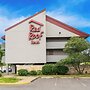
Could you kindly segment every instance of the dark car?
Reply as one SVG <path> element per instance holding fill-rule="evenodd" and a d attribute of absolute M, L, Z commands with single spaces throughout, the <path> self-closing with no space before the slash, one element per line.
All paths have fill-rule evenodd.
<path fill-rule="evenodd" d="M 1 71 L 0 69 L 0 72 L 5 73 L 6 71 L 6 69 L 2 69 Z M 10 68 L 7 70 L 10 72 L 12 72 L 12 69 Z"/>

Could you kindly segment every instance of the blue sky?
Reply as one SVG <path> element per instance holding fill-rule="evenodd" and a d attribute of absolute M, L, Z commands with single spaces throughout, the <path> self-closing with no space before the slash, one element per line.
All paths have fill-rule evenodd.
<path fill-rule="evenodd" d="M 45 8 L 46 8 L 47 13 L 48 15 L 53 17 L 59 20 L 76 28 L 80 30 L 90 34 L 90 0 L 0 0 L 0 37 L 5 34 L 4 29 L 16 23 L 17 22 L 26 18 L 29 16 L 30 16 Z M 90 38 L 87 39 L 90 41 Z M 1 40 L 0 40 L 1 43 L 3 41 Z"/>

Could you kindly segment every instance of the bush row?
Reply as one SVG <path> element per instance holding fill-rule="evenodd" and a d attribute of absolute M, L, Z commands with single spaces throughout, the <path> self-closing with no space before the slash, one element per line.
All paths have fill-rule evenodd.
<path fill-rule="evenodd" d="M 46 75 L 65 75 L 69 70 L 67 66 L 62 66 L 58 64 L 47 64 L 43 66 L 42 69 L 43 70 L 34 71 L 36 70 L 29 71 L 25 69 L 22 69 L 18 70 L 18 75 L 21 76 L 35 75 L 43 75 L 41 74 Z"/>
<path fill-rule="evenodd" d="M 23 76 L 36 75 L 41 75 L 42 71 L 41 70 L 35 71 L 36 70 L 29 71 L 25 69 L 20 69 L 19 71 L 18 69 L 18 74 L 19 76 Z"/>
<path fill-rule="evenodd" d="M 42 73 L 45 75 L 64 75 L 69 71 L 68 67 L 64 66 L 56 65 L 58 64 L 53 65 L 49 64 L 51 65 L 46 65 L 42 67 Z"/>

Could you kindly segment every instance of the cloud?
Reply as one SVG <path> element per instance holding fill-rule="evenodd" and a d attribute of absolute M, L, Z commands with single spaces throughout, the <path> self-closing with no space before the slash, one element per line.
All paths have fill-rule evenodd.
<path fill-rule="evenodd" d="M 4 16 L 0 16 L 0 35 L 4 34 L 4 30 L 8 27 L 11 26 L 16 23 L 26 18 L 27 17 L 22 16 L 17 18 L 9 19 L 9 18 Z"/>
<path fill-rule="evenodd" d="M 53 17 L 65 23 L 75 27 L 77 28 L 81 28 L 90 27 L 90 23 L 89 20 L 90 22 L 89 18 L 88 20 L 83 17 L 78 15 L 74 15 L 70 13 L 70 14 L 65 13 L 64 9 L 60 8 L 62 9 L 58 9 L 53 11 L 48 11 L 47 13 L 48 15 Z M 8 27 L 26 18 L 28 17 L 23 16 L 15 18 L 11 18 L 11 19 L 5 16 L 0 16 L 0 36 L 4 34 L 4 30 Z"/>
<path fill-rule="evenodd" d="M 26 18 L 27 17 L 22 16 L 17 18 L 9 19 L 8 17 L 2 16 L 4 17 L 0 16 L 0 38 L 5 34 L 5 29 L 8 28 L 8 27 L 13 25 L 22 20 Z M 4 42 L 4 40 L 0 39 L 0 43 L 0 44 Z"/>
<path fill-rule="evenodd" d="M 0 4 L 0 37 L 3 33 L 4 35 L 4 30 L 10 26 L 11 26 L 16 23 L 26 18 L 27 18 L 28 14 L 27 16 L 21 16 L 20 12 L 22 12 L 25 8 L 24 9 L 20 9 L 15 11 L 9 11 L 11 10 L 6 7 L 8 6 L 3 5 L 2 7 Z"/>
<path fill-rule="evenodd" d="M 47 13 L 50 16 L 54 17 L 55 18 L 65 23 L 75 27 L 77 28 L 78 27 L 78 28 L 85 28 L 85 27 L 90 27 L 90 20 L 83 17 L 79 15 L 75 15 L 75 14 L 74 15 L 71 13 L 68 14 L 68 13 L 66 13 L 64 10 L 58 9 L 59 10 L 49 11 Z M 64 11 L 64 12 L 63 11 Z"/>

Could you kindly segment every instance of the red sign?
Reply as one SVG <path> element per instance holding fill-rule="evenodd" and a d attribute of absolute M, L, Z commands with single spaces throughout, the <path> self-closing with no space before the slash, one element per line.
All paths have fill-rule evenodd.
<path fill-rule="evenodd" d="M 33 23 L 37 24 L 38 24 L 38 27 L 34 26 L 36 25 L 30 24 L 29 29 L 30 30 L 29 35 L 29 41 L 31 41 L 31 44 L 40 44 L 41 37 L 42 37 L 44 32 L 42 31 L 41 30 L 42 23 L 40 26 L 40 23 L 37 22 L 35 23 L 35 20 Z"/>

